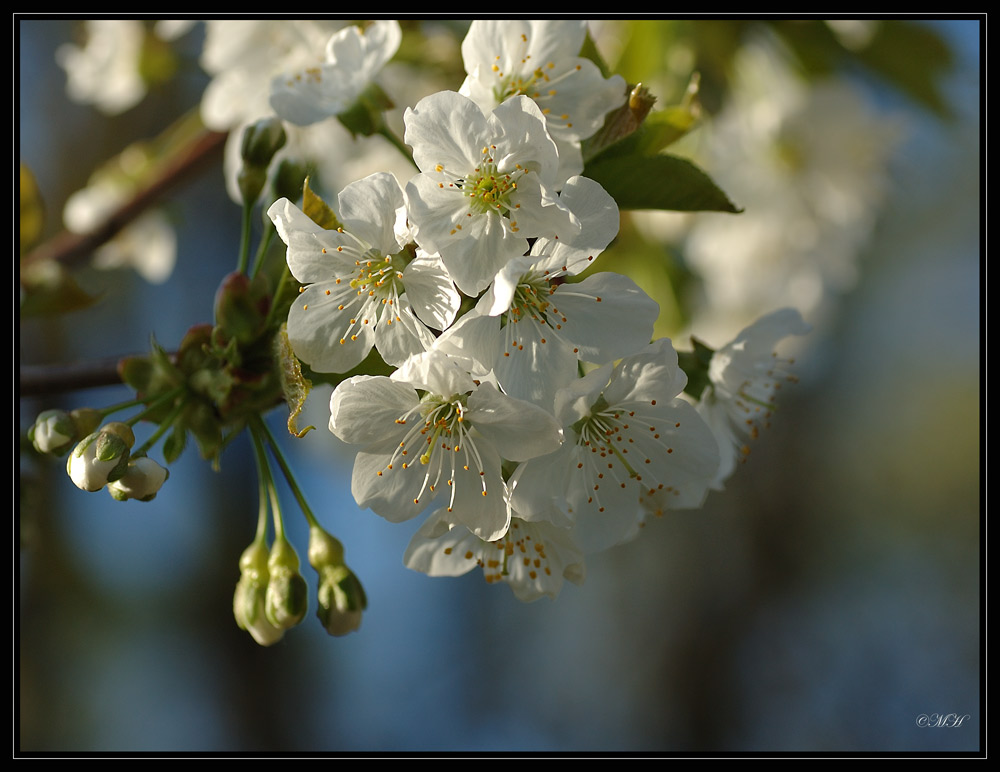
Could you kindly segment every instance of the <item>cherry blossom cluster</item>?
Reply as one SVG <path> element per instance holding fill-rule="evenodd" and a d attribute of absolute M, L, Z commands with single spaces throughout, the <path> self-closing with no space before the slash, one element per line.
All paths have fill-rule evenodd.
<path fill-rule="evenodd" d="M 394 175 L 381 171 L 345 186 L 333 206 L 339 227 L 324 229 L 286 198 L 274 202 L 268 213 L 286 246 L 287 265 L 302 289 L 288 312 L 287 333 L 295 355 L 317 372 L 346 373 L 359 365 L 374 348 L 394 372 L 390 375 L 357 375 L 342 381 L 331 395 L 329 428 L 338 438 L 357 447 L 351 490 L 358 504 L 393 522 L 409 521 L 434 508 L 405 551 L 405 565 L 432 575 L 460 575 L 479 565 L 488 581 L 505 581 L 522 601 L 557 595 L 564 580 L 583 581 L 584 556 L 633 538 L 649 514 L 698 506 L 731 469 L 735 432 L 725 405 L 766 407 L 783 373 L 756 367 L 757 333 L 750 329 L 751 348 L 724 351 L 698 409 L 683 393 L 688 380 L 669 339 L 651 340 L 659 305 L 629 278 L 616 273 L 587 271 L 619 233 L 617 203 L 599 184 L 583 176 L 580 146 L 627 97 L 621 77 L 604 78 L 593 63 L 578 56 L 587 29 L 582 21 L 474 22 L 461 48 L 467 77 L 459 90 L 434 93 L 404 112 L 405 138 L 419 172 L 401 185 Z M 331 101 L 324 71 L 280 81 L 278 106 Z M 772 348 L 785 335 L 804 332 L 797 314 L 791 312 L 771 321 L 761 345 Z M 297 108 L 306 121 L 317 119 L 316 109 Z M 388 58 L 368 51 L 366 61 L 383 62 Z"/>

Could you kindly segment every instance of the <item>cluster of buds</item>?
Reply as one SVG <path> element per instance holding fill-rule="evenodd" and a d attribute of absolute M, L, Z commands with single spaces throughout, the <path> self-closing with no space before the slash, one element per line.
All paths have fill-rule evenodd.
<path fill-rule="evenodd" d="M 282 536 L 268 550 L 262 538 L 257 539 L 245 549 L 240 559 L 240 577 L 234 593 L 233 610 L 237 625 L 251 635 L 261 646 L 271 646 L 284 636 L 285 631 L 299 624 L 304 618 L 308 604 L 307 585 L 299 570 L 299 558 L 290 542 Z M 340 542 L 317 525 L 310 527 L 309 561 L 319 574 L 317 615 L 329 635 L 341 636 L 358 629 L 367 600 L 361 583 L 343 561 L 343 548 Z"/>
<path fill-rule="evenodd" d="M 168 470 L 141 452 L 132 455 L 135 439 L 132 428 L 125 422 L 110 422 L 98 428 L 103 414 L 93 408 L 81 408 L 68 412 L 56 409 L 43 411 L 29 430 L 28 437 L 37 451 L 47 455 L 60 456 L 70 451 L 66 464 L 67 473 L 74 484 L 84 491 L 95 492 L 107 487 L 112 497 L 120 501 L 131 499 L 146 501 L 153 499 L 169 475 Z"/>

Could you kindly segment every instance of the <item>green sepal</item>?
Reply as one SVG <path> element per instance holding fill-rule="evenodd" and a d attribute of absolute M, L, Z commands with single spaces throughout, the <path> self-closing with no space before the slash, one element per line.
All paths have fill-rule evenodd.
<path fill-rule="evenodd" d="M 303 185 L 303 199 L 302 210 L 314 223 L 327 230 L 335 230 L 342 227 L 340 222 L 333 210 L 325 201 L 310 188 L 309 178 L 306 178 Z"/>
<path fill-rule="evenodd" d="M 691 339 L 693 351 L 678 351 L 678 363 L 683 372 L 687 375 L 687 383 L 683 391 L 696 400 L 700 400 L 705 389 L 711 387 L 711 381 L 709 377 L 709 368 L 714 350 L 693 337 Z"/>
<path fill-rule="evenodd" d="M 167 464 L 171 464 L 179 458 L 183 451 L 186 445 L 186 431 L 183 425 L 180 421 L 176 421 L 171 432 L 164 441 L 162 448 L 163 457 Z"/>
<path fill-rule="evenodd" d="M 385 123 L 384 112 L 394 107 L 394 103 L 378 84 L 371 81 L 352 106 L 345 111 L 337 115 L 338 120 L 354 135 L 371 136 L 379 132 Z"/>
<path fill-rule="evenodd" d="M 110 483 L 114 482 L 122 478 L 128 469 L 128 466 L 130 457 L 127 450 L 120 458 L 118 462 L 112 470 L 107 474 L 107 482 Z"/>
<path fill-rule="evenodd" d="M 313 426 L 299 431 L 297 424 L 297 419 L 304 405 L 312 386 L 311 382 L 303 376 L 300 362 L 293 351 L 287 335 L 286 327 L 283 323 L 274 340 L 275 356 L 278 362 L 282 392 L 289 409 L 287 424 L 289 433 L 300 438 Z"/>

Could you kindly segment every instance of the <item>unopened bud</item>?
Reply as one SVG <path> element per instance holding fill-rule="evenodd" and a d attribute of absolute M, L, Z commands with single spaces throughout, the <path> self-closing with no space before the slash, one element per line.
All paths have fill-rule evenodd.
<path fill-rule="evenodd" d="M 344 550 L 341 542 L 317 525 L 310 528 L 309 561 L 319 574 L 318 603 L 317 616 L 329 634 L 337 636 L 344 635 L 359 628 L 363 611 L 368 604 L 362 585 L 353 572 L 344 564 L 343 557 Z"/>
<path fill-rule="evenodd" d="M 262 167 L 266 169 L 270 164 L 275 154 L 285 145 L 287 138 L 282 121 L 278 118 L 274 116 L 261 119 L 246 127 L 243 133 L 241 148 L 241 157 L 245 165 Z"/>
<path fill-rule="evenodd" d="M 99 490 L 107 484 L 121 478 L 127 468 L 130 450 L 134 443 L 134 435 L 128 425 L 118 422 L 113 422 L 102 427 L 100 431 L 93 433 L 77 444 L 67 460 L 67 472 L 77 487 L 91 492 Z"/>
<path fill-rule="evenodd" d="M 320 573 L 317 616 L 329 634 L 336 636 L 341 636 L 356 630 L 360 627 L 363 612 L 367 606 L 367 600 L 363 587 L 353 572 L 346 565 L 324 568 Z"/>
<path fill-rule="evenodd" d="M 266 295 L 262 295 L 259 284 L 255 286 L 245 274 L 237 271 L 226 276 L 218 288 L 215 299 L 215 312 L 216 324 L 224 333 L 225 339 L 235 339 L 241 343 L 249 343 L 257 339 L 263 331 L 267 319 L 270 302 Z"/>
<path fill-rule="evenodd" d="M 242 137 L 241 154 L 243 165 L 238 175 L 238 184 L 245 203 L 250 204 L 256 202 L 267 181 L 267 170 L 275 154 L 286 143 L 286 135 L 280 119 L 273 117 L 259 120 L 245 129 Z"/>
<path fill-rule="evenodd" d="M 284 634 L 284 629 L 271 624 L 265 613 L 265 599 L 268 582 L 268 570 L 267 565 L 268 551 L 263 542 L 256 541 L 244 550 L 240 560 L 241 575 L 234 592 L 233 607 L 234 618 L 240 628 L 249 632 L 256 642 L 263 646 L 269 646 L 281 639 Z"/>
<path fill-rule="evenodd" d="M 125 471 L 122 477 L 108 485 L 109 492 L 114 499 L 121 501 L 136 499 L 146 502 L 154 498 L 162 485 L 169 475 L 168 470 L 146 456 L 141 456 L 137 458 L 130 458 Z"/>
<path fill-rule="evenodd" d="M 308 602 L 308 586 L 299 572 L 299 559 L 292 545 L 285 539 L 279 539 L 274 542 L 269 556 L 267 565 L 269 576 L 265 600 L 265 612 L 270 623 L 276 627 L 287 629 L 300 623 L 306 613 Z"/>
<path fill-rule="evenodd" d="M 43 411 L 39 414 L 35 422 L 29 429 L 27 435 L 37 451 L 41 453 L 56 455 L 61 455 L 70 449 L 77 438 L 75 425 L 70 415 L 64 411 L 56 409 Z"/>

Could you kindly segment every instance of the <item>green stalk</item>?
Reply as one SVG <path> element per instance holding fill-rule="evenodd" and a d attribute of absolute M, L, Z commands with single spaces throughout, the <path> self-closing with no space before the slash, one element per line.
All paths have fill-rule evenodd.
<path fill-rule="evenodd" d="M 167 418 L 161 422 L 156 430 L 141 446 L 132 452 L 132 456 L 137 456 L 147 452 L 172 425 L 187 404 L 187 400 L 181 400 L 174 408 Z"/>
<path fill-rule="evenodd" d="M 319 523 L 312 512 L 287 463 L 281 450 L 271 432 L 259 416 L 255 415 L 251 420 L 253 424 L 259 427 L 259 431 L 264 435 L 270 444 L 271 450 L 289 485 L 310 527 L 319 527 Z"/>

